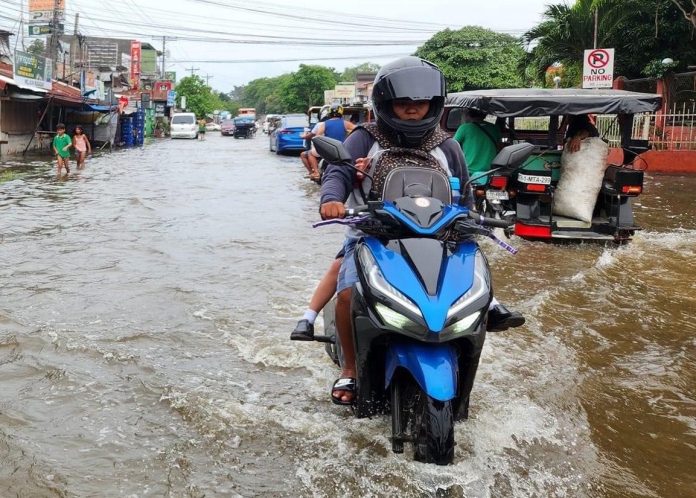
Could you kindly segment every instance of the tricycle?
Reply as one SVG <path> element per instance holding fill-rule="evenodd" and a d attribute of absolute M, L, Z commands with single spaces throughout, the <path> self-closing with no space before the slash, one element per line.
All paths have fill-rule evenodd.
<path fill-rule="evenodd" d="M 556 240 L 598 240 L 622 242 L 629 240 L 639 227 L 634 220 L 632 203 L 643 192 L 643 172 L 636 157 L 649 148 L 647 141 L 632 139 L 633 115 L 640 113 L 653 112 L 661 107 L 660 95 L 613 90 L 559 89 L 496 89 L 452 93 L 447 98 L 441 125 L 447 132 L 454 133 L 462 122 L 463 110 L 468 108 L 486 113 L 490 118 L 495 118 L 503 137 L 502 146 L 527 141 L 535 146 L 534 152 L 517 170 L 491 174 L 483 179 L 471 178 L 477 206 L 489 215 L 514 221 L 514 234 L 527 239 Z M 568 215 L 560 209 L 561 180 L 566 171 L 564 155 L 564 136 L 569 121 L 593 115 L 614 115 L 613 120 L 618 127 L 620 135 L 608 159 L 603 160 L 593 184 L 589 185 L 590 197 L 586 216 Z M 581 196 L 588 185 L 568 180 L 565 185 L 578 191 L 563 192 L 571 203 Z M 592 140 L 601 144 L 601 137 Z"/>

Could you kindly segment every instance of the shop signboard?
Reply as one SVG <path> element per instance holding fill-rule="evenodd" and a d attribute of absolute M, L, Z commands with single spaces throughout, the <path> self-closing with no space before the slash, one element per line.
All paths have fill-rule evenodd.
<path fill-rule="evenodd" d="M 44 57 L 17 50 L 16 49 L 14 61 L 14 79 L 20 83 L 29 86 L 51 90 L 52 86 L 52 64 L 51 60 Z"/>
<path fill-rule="evenodd" d="M 28 23 L 31 24 L 40 24 L 53 21 L 55 15 L 59 21 L 63 21 L 65 17 L 65 0 L 38 0 L 28 0 L 28 7 L 29 14 Z M 56 11 L 54 14 L 54 8 Z"/>
<path fill-rule="evenodd" d="M 157 59 L 156 61 L 157 54 L 156 50 L 150 49 L 141 49 L 141 72 L 143 75 L 154 76 L 157 72 Z"/>
<path fill-rule="evenodd" d="M 33 36 L 45 36 L 50 35 L 53 31 L 51 24 L 29 24 L 28 27 L 28 36 L 32 37 Z M 59 33 L 64 31 L 64 25 L 59 23 L 58 29 Z"/>
<path fill-rule="evenodd" d="M 136 91 L 140 86 L 141 66 L 141 42 L 137 41 L 131 41 L 131 51 L 130 76 L 131 88 Z"/>
<path fill-rule="evenodd" d="M 165 71 L 164 75 L 164 79 L 167 80 L 174 82 L 176 81 L 176 72 L 174 71 Z"/>
<path fill-rule="evenodd" d="M 176 105 L 176 98 L 177 94 L 176 91 L 172 90 L 167 93 L 167 106 L 172 107 Z"/>
<path fill-rule="evenodd" d="M 155 102 L 155 116 L 158 117 L 163 117 L 165 114 L 165 103 L 163 102 Z"/>
<path fill-rule="evenodd" d="M 156 81 L 153 86 L 153 100 L 160 101 L 166 101 L 168 92 L 172 89 L 172 81 Z"/>
<path fill-rule="evenodd" d="M 354 84 L 337 84 L 334 89 L 334 99 L 344 99 L 351 100 L 355 98 L 355 93 L 356 89 Z"/>

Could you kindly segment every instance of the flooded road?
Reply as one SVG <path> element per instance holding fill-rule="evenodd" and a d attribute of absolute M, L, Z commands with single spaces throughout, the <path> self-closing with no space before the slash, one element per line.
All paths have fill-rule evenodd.
<path fill-rule="evenodd" d="M 511 496 L 696 497 L 696 236 L 695 177 L 649 177 L 635 215 L 645 228 L 629 246 L 551 245 L 513 240 L 520 251 L 515 257 L 484 244 L 494 267 L 497 297 L 528 315 L 527 325 L 517 331 L 488 336 L 472 398 L 471 419 L 456 426 L 455 465 L 438 467 L 411 462 L 409 456 L 391 454 L 389 419 L 354 420 L 348 411 L 330 404 L 329 388 L 337 372 L 319 345 L 289 342 L 289 334 L 342 239 L 340 228 L 311 229 L 318 216 L 318 188 L 305 179 L 298 158 L 272 155 L 265 135 L 244 141 L 209 133 L 206 142 L 168 140 L 95 158 L 66 181 L 55 180 L 53 165 L 35 161 L 0 174 L 0 496 L 394 496 L 507 497 Z"/>

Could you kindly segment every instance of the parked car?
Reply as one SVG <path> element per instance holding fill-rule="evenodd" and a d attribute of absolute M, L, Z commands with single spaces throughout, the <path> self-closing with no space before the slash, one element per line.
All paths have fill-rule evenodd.
<path fill-rule="evenodd" d="M 174 113 L 171 118 L 170 133 L 171 138 L 183 138 L 196 139 L 198 136 L 198 124 L 194 113 Z"/>
<path fill-rule="evenodd" d="M 524 141 L 535 145 L 535 152 L 518 168 L 511 172 L 498 172 L 478 183 L 472 180 L 476 200 L 482 199 L 489 203 L 502 204 L 515 222 L 514 233 L 522 238 L 546 240 L 597 240 L 623 242 L 629 239 L 639 227 L 634 220 L 632 205 L 634 199 L 643 191 L 643 169 L 631 164 L 638 154 L 648 149 L 647 141 L 632 139 L 633 114 L 655 111 L 661 107 L 660 95 L 614 90 L 553 89 L 495 89 L 470 91 L 448 94 L 440 126 L 446 131 L 453 134 L 462 122 L 462 110 L 466 108 L 478 110 L 496 118 L 503 137 L 503 146 Z M 563 117 L 584 116 L 589 115 L 615 115 L 620 131 L 622 157 L 608 166 L 600 163 L 599 182 L 590 185 L 586 180 L 577 195 L 597 192 L 595 197 L 589 198 L 587 217 L 580 218 L 558 213 L 568 209 L 557 209 L 563 204 L 558 186 L 562 175 L 561 160 L 564 134 Z M 532 123 L 536 129 L 530 130 L 520 124 L 520 117 L 542 117 Z M 588 162 L 586 174 L 593 170 Z"/>
<path fill-rule="evenodd" d="M 221 131 L 221 125 L 218 124 L 213 122 L 207 122 L 205 126 L 206 131 Z"/>
<path fill-rule="evenodd" d="M 229 136 L 233 136 L 235 128 L 233 119 L 226 119 L 221 122 L 220 129 L 221 135 Z"/>
<path fill-rule="evenodd" d="M 300 151 L 305 150 L 305 145 L 301 135 L 307 131 L 308 119 L 305 114 L 289 114 L 281 117 L 277 125 L 270 134 L 269 143 L 269 149 L 279 154 L 289 151 Z"/>

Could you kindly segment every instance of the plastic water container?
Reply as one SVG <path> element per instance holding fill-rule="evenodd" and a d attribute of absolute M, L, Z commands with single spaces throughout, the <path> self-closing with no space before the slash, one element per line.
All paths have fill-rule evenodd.
<path fill-rule="evenodd" d="M 461 195 L 461 185 L 460 178 L 453 176 L 449 178 L 452 195 L 452 203 L 458 205 Z"/>

